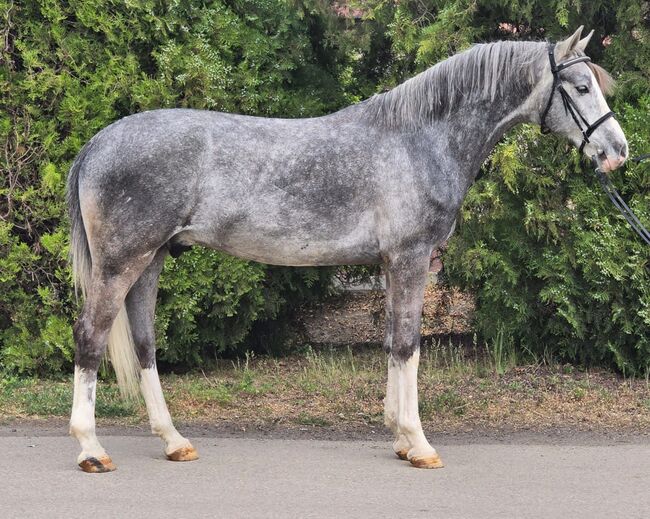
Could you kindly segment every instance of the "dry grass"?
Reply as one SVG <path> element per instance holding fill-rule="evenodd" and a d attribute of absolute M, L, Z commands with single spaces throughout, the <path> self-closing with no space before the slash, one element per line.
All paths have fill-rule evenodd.
<path fill-rule="evenodd" d="M 469 431 L 477 429 L 538 430 L 558 427 L 585 430 L 616 430 L 641 431 L 650 427 L 650 385 L 648 380 L 625 379 L 604 370 L 579 371 L 570 366 L 527 365 L 516 366 L 488 354 L 467 357 L 464 349 L 438 342 L 422 351 L 420 375 L 420 403 L 422 419 L 426 429 L 441 432 Z M 309 352 L 304 356 L 279 359 L 250 357 L 238 362 L 223 361 L 209 371 L 163 376 L 162 381 L 172 415 L 181 423 L 231 423 L 246 426 L 331 426 L 343 428 L 381 426 L 385 377 L 385 356 L 379 351 L 353 351 L 345 350 Z M 0 383 L 0 417 L 3 421 L 35 417 L 67 416 L 71 401 L 71 381 L 14 381 Z M 121 404 L 114 383 L 102 383 L 98 392 L 98 416 L 129 423 L 146 422 L 144 406 Z"/>

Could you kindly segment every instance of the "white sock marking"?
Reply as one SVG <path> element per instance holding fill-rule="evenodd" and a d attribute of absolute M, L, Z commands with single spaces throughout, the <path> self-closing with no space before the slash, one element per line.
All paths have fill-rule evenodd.
<path fill-rule="evenodd" d="M 142 369 L 140 383 L 141 391 L 145 401 L 150 420 L 151 430 L 165 441 L 165 453 L 170 454 L 181 448 L 191 446 L 190 442 L 178 433 L 174 426 L 165 401 L 156 367 Z"/>
<path fill-rule="evenodd" d="M 399 433 L 403 435 L 411 448 L 408 454 L 409 459 L 415 456 L 431 456 L 437 453 L 428 442 L 423 432 L 419 415 L 417 385 L 417 375 L 419 360 L 419 349 L 405 363 L 396 364 L 397 379 L 398 409 L 397 421 Z"/>
<path fill-rule="evenodd" d="M 100 458 L 107 455 L 105 451 L 97 439 L 95 431 L 95 407 L 96 385 L 96 373 L 75 366 L 74 382 L 73 405 L 70 422 L 70 434 L 74 436 L 80 443 L 82 450 L 78 458 L 78 463 L 90 457 Z"/>
<path fill-rule="evenodd" d="M 399 410 L 398 401 L 398 390 L 397 386 L 398 378 L 398 367 L 393 358 L 389 356 L 388 363 L 387 388 L 386 395 L 384 402 L 384 416 L 385 424 L 394 434 L 393 450 L 397 453 L 410 450 L 411 446 L 404 434 L 400 434 L 398 423 L 398 414 Z"/>

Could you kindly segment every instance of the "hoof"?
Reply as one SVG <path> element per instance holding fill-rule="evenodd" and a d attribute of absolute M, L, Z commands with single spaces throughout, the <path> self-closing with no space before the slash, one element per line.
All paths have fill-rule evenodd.
<path fill-rule="evenodd" d="M 444 465 L 439 456 L 437 455 L 429 456 L 413 457 L 409 460 L 412 465 L 417 468 L 434 469 L 439 468 L 443 468 Z"/>
<path fill-rule="evenodd" d="M 116 470 L 116 467 L 109 456 L 103 456 L 99 458 L 91 457 L 85 459 L 79 463 L 79 467 L 86 473 L 101 473 L 110 472 Z"/>
<path fill-rule="evenodd" d="M 191 446 L 180 448 L 170 454 L 167 455 L 168 460 L 175 461 L 193 461 L 198 459 L 198 454 L 195 448 Z"/>
<path fill-rule="evenodd" d="M 408 453 L 409 449 L 407 448 L 405 448 L 398 451 L 395 451 L 395 453 L 399 459 L 408 461 Z"/>

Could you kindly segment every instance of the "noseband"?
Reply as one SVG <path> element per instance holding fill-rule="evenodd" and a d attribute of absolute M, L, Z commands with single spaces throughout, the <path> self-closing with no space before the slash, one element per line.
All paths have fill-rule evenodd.
<path fill-rule="evenodd" d="M 548 49 L 548 55 L 553 76 L 553 84 L 550 95 L 545 109 L 541 117 L 541 129 L 542 133 L 548 133 L 552 130 L 546 125 L 546 117 L 551 107 L 556 88 L 561 95 L 565 112 L 570 114 L 584 137 L 578 152 L 582 153 L 586 143 L 590 143 L 589 138 L 598 127 L 608 119 L 615 116 L 614 112 L 610 111 L 591 124 L 590 124 L 580 112 L 576 104 L 564 88 L 560 77 L 559 72 L 577 63 L 591 61 L 589 57 L 583 56 L 575 58 L 556 64 L 554 56 L 555 44 L 549 44 Z"/>

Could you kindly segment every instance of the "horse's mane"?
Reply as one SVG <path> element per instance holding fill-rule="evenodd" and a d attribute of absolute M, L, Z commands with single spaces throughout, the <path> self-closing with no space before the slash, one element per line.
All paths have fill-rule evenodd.
<path fill-rule="evenodd" d="M 414 129 L 450 115 L 463 99 L 493 101 L 507 89 L 515 89 L 521 98 L 530 94 L 539 78 L 540 71 L 546 63 L 547 44 L 543 42 L 522 42 L 500 41 L 486 44 L 478 44 L 441 62 L 385 93 L 375 95 L 363 103 L 365 113 L 377 123 L 387 127 L 398 127 Z M 591 62 L 587 62 L 603 94 L 608 95 L 613 91 L 614 81 L 606 70 Z M 584 54 L 575 51 L 564 59 Z"/>
<path fill-rule="evenodd" d="M 528 95 L 536 82 L 546 51 L 546 46 L 538 42 L 519 42 L 502 41 L 476 45 L 439 63 L 387 92 L 373 96 L 366 104 L 366 111 L 372 118 L 388 127 L 404 126 L 414 128 L 446 116 L 453 112 L 463 99 L 471 98 L 493 101 L 506 89 L 516 89 L 524 96 Z"/>
<path fill-rule="evenodd" d="M 540 42 L 520 42 L 500 41 L 495 43 L 478 44 L 441 62 L 385 93 L 375 95 L 364 103 L 366 112 L 374 121 L 389 127 L 400 127 L 417 128 L 427 123 L 448 116 L 464 98 L 481 99 L 492 101 L 506 89 L 517 89 L 524 97 L 531 92 L 544 62 L 543 58 L 546 53 L 546 45 Z"/>

